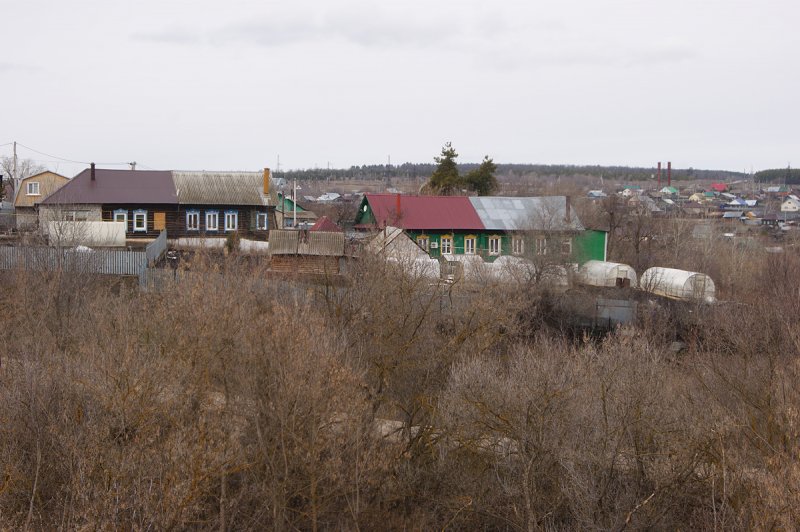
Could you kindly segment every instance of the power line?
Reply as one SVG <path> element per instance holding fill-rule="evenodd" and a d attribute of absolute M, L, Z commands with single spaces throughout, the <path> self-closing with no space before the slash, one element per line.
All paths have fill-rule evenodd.
<path fill-rule="evenodd" d="M 88 165 L 92 162 L 84 161 L 80 161 L 57 156 L 40 151 L 25 145 L 18 142 L 17 141 L 17 145 L 31 151 L 36 153 L 53 159 L 76 164 Z M 99 162 L 95 164 L 108 166 L 113 165 L 128 165 L 128 162 Z"/>

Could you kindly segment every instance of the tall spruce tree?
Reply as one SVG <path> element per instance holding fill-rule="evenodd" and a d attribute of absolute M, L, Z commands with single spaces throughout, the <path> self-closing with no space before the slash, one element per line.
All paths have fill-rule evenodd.
<path fill-rule="evenodd" d="M 456 193 L 460 190 L 462 183 L 455 160 L 458 156 L 455 150 L 452 146 L 451 142 L 447 142 L 442 149 L 441 155 L 434 158 L 438 166 L 433 172 L 429 181 L 429 187 L 433 193 L 441 195 L 448 195 Z"/>
<path fill-rule="evenodd" d="M 479 195 L 484 196 L 492 194 L 498 187 L 498 183 L 495 174 L 497 167 L 490 157 L 486 155 L 480 166 L 467 174 L 463 180 L 466 189 L 476 192 Z"/>

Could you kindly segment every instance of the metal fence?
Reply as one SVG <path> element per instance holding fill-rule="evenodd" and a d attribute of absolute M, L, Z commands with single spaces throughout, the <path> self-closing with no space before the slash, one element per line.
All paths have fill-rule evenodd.
<path fill-rule="evenodd" d="M 150 265 L 158 261 L 161 256 L 167 249 L 167 234 L 166 230 L 162 230 L 159 236 L 156 240 L 147 245 L 146 249 L 147 263 Z"/>
<path fill-rule="evenodd" d="M 44 247 L 0 246 L 0 270 L 58 271 L 114 275 L 141 275 L 148 265 L 157 261 L 165 251 L 167 246 L 167 233 L 163 230 L 159 237 L 148 245 L 144 251 L 106 250 Z"/>
<path fill-rule="evenodd" d="M 138 275 L 147 264 L 147 257 L 146 252 L 103 250 L 80 251 L 73 249 L 64 249 L 41 247 L 16 247 L 2 246 L 0 250 L 0 270 L 7 270 L 20 269 L 32 271 L 66 271 L 80 273 L 111 274 L 122 275 Z"/>

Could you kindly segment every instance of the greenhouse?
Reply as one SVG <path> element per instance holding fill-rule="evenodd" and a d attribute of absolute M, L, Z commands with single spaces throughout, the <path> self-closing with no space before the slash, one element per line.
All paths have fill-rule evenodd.
<path fill-rule="evenodd" d="M 577 276 L 577 281 L 581 284 L 592 286 L 605 287 L 637 287 L 637 275 L 634 269 L 626 264 L 594 260 L 590 260 L 580 267 Z"/>
<path fill-rule="evenodd" d="M 653 267 L 643 273 L 640 280 L 640 285 L 643 290 L 659 295 L 676 299 L 689 301 L 691 300 L 711 303 L 715 302 L 715 286 L 711 278 L 705 274 L 669 268 Z"/>

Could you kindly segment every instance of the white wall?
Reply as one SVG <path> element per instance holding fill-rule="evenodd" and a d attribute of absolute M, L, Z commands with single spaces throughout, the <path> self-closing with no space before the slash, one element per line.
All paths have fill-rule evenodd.
<path fill-rule="evenodd" d="M 44 227 L 45 233 L 51 245 L 73 247 L 79 245 L 99 247 L 124 247 L 126 243 L 126 226 L 125 222 L 81 221 L 76 222 L 62 221 L 50 221 Z"/>

